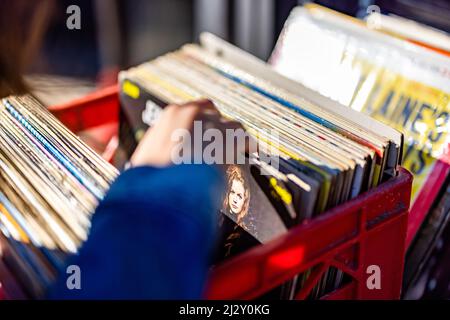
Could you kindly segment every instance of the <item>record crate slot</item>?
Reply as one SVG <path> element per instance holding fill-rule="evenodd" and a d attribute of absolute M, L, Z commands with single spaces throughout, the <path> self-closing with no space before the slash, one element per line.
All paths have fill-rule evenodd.
<path fill-rule="evenodd" d="M 400 169 L 398 176 L 348 202 L 341 205 L 304 224 L 295 227 L 285 234 L 265 244 L 253 248 L 244 253 L 225 262 L 211 270 L 206 293 L 208 299 L 250 299 L 257 298 L 298 275 L 312 268 L 312 272 L 302 289 L 296 293 L 295 299 L 305 299 L 328 267 L 333 267 L 345 273 L 349 281 L 338 289 L 326 295 L 323 299 L 400 299 L 405 254 L 412 176 L 407 170 Z M 111 162 L 117 145 L 118 112 L 119 108 L 118 87 L 114 86 L 99 91 L 68 104 L 50 107 L 50 111 L 70 129 L 76 133 L 88 130 L 106 145 L 103 157 Z M 367 283 L 373 271 L 373 267 L 380 271 L 380 288 L 373 288 Z M 3 293 L 0 286 L 0 300 Z"/>

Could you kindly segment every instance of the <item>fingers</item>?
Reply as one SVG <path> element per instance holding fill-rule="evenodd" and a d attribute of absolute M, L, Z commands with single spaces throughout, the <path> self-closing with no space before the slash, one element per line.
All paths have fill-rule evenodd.
<path fill-rule="evenodd" d="M 185 108 L 190 109 L 194 109 L 200 112 L 207 114 L 217 114 L 219 113 L 217 109 L 212 101 L 207 99 L 202 99 L 194 101 L 184 104 L 176 106 L 181 109 Z"/>
<path fill-rule="evenodd" d="M 204 139 L 205 135 L 214 137 L 218 134 L 222 136 L 216 141 L 222 141 L 222 143 L 212 145 L 221 149 L 217 151 L 224 159 L 217 159 L 219 163 L 229 159 L 237 160 L 240 154 L 256 152 L 256 145 L 253 140 L 245 131 L 240 123 L 223 117 L 210 100 L 203 99 L 198 101 L 192 102 L 182 105 L 170 105 L 166 107 L 152 128 L 148 130 L 135 152 L 132 158 L 132 163 L 137 165 L 142 164 L 147 164 L 161 166 L 169 165 L 176 162 L 171 158 L 173 154 L 171 150 L 177 150 L 181 147 L 187 150 L 183 150 L 183 154 L 202 153 L 204 156 L 204 150 L 210 150 L 211 146 L 206 149 L 212 139 Z M 184 140 L 182 145 L 179 140 L 174 140 L 174 135 L 180 138 L 179 129 L 185 130 L 182 132 L 188 132 L 189 141 Z M 219 132 L 208 132 L 209 128 L 219 130 Z M 197 150 L 196 146 L 203 146 L 201 150 Z M 209 159 L 206 163 L 212 163 Z"/>
<path fill-rule="evenodd" d="M 214 104 L 211 100 L 207 99 L 201 99 L 191 102 L 190 102 L 185 105 L 194 105 L 204 110 L 217 110 Z"/>

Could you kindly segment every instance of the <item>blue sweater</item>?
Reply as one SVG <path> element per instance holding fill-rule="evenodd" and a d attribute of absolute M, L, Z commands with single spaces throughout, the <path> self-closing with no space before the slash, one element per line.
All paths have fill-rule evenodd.
<path fill-rule="evenodd" d="M 223 189 L 223 178 L 221 172 L 217 167 L 204 165 L 180 165 L 162 169 L 149 167 L 134 168 L 126 171 L 114 182 L 105 198 L 99 205 L 93 218 L 89 237 L 76 256 L 70 258 L 69 265 L 78 265 L 81 271 L 81 289 L 68 290 L 66 280 L 70 275 L 63 270 L 49 297 L 58 299 L 201 299 L 209 264 L 211 252 L 214 244 L 216 228 L 216 218 Z"/>

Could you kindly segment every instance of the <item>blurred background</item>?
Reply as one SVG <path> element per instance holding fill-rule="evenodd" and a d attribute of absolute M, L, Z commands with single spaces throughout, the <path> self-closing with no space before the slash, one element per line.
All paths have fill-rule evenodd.
<path fill-rule="evenodd" d="M 333 0 L 311 1 L 283 0 L 59 0 L 40 56 L 30 72 L 40 76 L 33 76 L 30 81 L 38 84 L 41 95 L 45 95 L 45 87 L 66 85 L 72 88 L 71 92 L 59 97 L 52 94 L 42 98 L 50 103 L 60 103 L 86 93 L 98 86 L 104 86 L 115 82 L 118 70 L 137 64 L 179 47 L 183 44 L 196 41 L 200 32 L 209 31 L 227 40 L 265 60 L 269 57 L 286 19 L 291 9 L 300 4 L 315 2 L 356 17 L 365 17 L 368 5 L 378 5 L 384 14 L 393 14 L 412 19 L 442 30 L 450 32 L 450 0 L 382 0 L 378 1 L 362 0 Z M 71 5 L 78 5 L 81 10 L 81 30 L 69 30 L 66 26 L 67 15 L 66 10 Z"/>

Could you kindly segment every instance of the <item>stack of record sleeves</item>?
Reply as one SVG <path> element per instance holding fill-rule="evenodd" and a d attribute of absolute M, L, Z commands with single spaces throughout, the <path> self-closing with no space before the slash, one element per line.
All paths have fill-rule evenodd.
<path fill-rule="evenodd" d="M 0 244 L 1 251 L 0 268 L 0 278 L 2 286 L 8 297 L 19 298 L 40 298 L 56 276 L 56 270 L 63 266 L 68 254 L 76 252 L 80 245 L 87 237 L 90 224 L 90 216 L 105 193 L 109 185 L 118 174 L 117 170 L 95 153 L 57 120 L 38 102 L 30 96 L 7 97 L 0 101 Z"/>
<path fill-rule="evenodd" d="M 120 77 L 121 115 L 121 145 L 130 155 L 147 128 L 154 123 L 154 118 L 169 104 L 180 104 L 204 98 L 212 100 L 224 117 L 239 121 L 269 155 L 262 157 L 261 151 L 251 155 L 250 168 L 231 166 L 227 169 L 229 189 L 224 196 L 221 218 L 222 235 L 216 261 L 235 255 L 259 243 L 266 243 L 293 226 L 304 223 L 329 209 L 347 201 L 395 176 L 400 162 L 403 138 L 401 133 L 368 117 L 341 106 L 318 104 L 304 98 L 299 85 L 276 73 L 264 63 L 210 34 L 202 34 L 202 46 L 192 44 L 121 73 Z M 316 298 L 335 288 L 342 283 L 342 274 L 335 270 L 329 272 L 324 280 L 314 293 Z M 229 207 L 231 200 L 242 188 L 242 198 L 250 204 L 242 206 Z M 292 286 L 281 296 L 290 298 L 298 286 Z M 279 158 L 270 164 L 263 159 Z"/>

